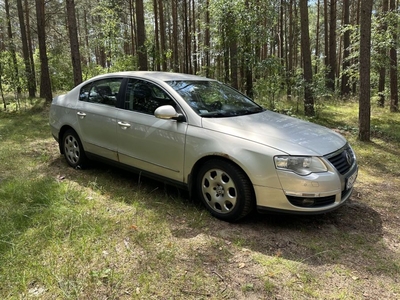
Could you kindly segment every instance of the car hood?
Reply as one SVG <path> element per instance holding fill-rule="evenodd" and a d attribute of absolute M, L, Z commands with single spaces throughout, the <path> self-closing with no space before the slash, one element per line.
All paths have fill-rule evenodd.
<path fill-rule="evenodd" d="M 220 118 L 202 118 L 202 126 L 206 129 L 219 132 L 265 145 L 279 150 L 285 152 L 290 155 L 310 155 L 323 156 L 339 149 L 346 144 L 346 139 L 339 134 L 325 127 L 295 118 L 265 110 L 264 112 L 255 114 L 241 116 Z"/>

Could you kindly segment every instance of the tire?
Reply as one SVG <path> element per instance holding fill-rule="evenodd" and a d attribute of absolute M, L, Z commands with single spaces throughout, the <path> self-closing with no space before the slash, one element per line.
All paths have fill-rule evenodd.
<path fill-rule="evenodd" d="M 216 159 L 213 159 L 206 162 L 201 166 L 197 175 L 196 186 L 198 196 L 213 216 L 222 220 L 232 222 L 236 221 L 248 215 L 254 209 L 255 203 L 254 191 L 251 183 L 245 173 L 237 166 L 230 162 Z"/>
<path fill-rule="evenodd" d="M 65 132 L 62 139 L 62 149 L 66 160 L 69 165 L 74 168 L 83 168 L 87 162 L 87 159 L 81 142 L 76 132 L 70 129 Z"/>

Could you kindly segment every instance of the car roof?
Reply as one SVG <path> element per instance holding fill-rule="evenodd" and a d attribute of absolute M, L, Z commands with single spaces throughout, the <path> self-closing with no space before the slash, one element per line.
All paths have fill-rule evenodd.
<path fill-rule="evenodd" d="M 168 81 L 182 80 L 199 81 L 213 81 L 215 80 L 204 77 L 188 74 L 170 72 L 150 71 L 124 71 L 126 72 L 121 72 L 109 73 L 94 77 L 97 78 L 104 78 L 118 76 L 130 77 L 129 76 L 135 77 L 139 77 L 145 79 L 151 80 Z"/>

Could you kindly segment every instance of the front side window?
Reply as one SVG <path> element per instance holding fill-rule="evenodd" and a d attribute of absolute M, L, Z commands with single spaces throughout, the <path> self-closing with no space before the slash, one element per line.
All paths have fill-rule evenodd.
<path fill-rule="evenodd" d="M 105 104 L 105 105 L 116 106 L 117 100 L 117 96 L 122 82 L 122 78 L 109 78 L 107 79 L 103 79 L 98 81 L 92 82 L 82 87 L 80 93 L 79 100 L 92 103 Z"/>
<path fill-rule="evenodd" d="M 249 98 L 232 88 L 226 85 L 216 81 L 208 81 L 173 81 L 167 82 L 174 90 L 178 92 L 183 99 L 191 106 L 193 110 L 203 117 L 223 117 L 236 116 L 261 112 L 263 108 L 256 104 Z"/>
<path fill-rule="evenodd" d="M 139 112 L 149 114 L 154 114 L 154 111 L 159 107 L 163 105 L 171 105 L 176 108 L 175 102 L 171 99 L 169 95 L 159 87 L 151 83 L 142 80 L 134 79 L 129 79 L 125 96 L 124 107 L 125 109 Z"/>

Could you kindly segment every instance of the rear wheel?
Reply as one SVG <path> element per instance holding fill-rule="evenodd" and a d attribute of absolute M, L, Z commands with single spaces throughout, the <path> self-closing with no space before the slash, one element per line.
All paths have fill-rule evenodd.
<path fill-rule="evenodd" d="M 66 158 L 67 162 L 70 166 L 74 168 L 83 167 L 87 161 L 82 144 L 78 136 L 75 131 L 71 130 L 67 130 L 64 134 L 62 140 L 62 147 L 64 154 L 65 159 Z"/>
<path fill-rule="evenodd" d="M 238 167 L 232 163 L 225 161 L 216 159 L 212 159 L 204 163 L 201 167 L 197 175 L 196 187 L 198 196 L 202 201 L 213 216 L 226 221 L 236 221 L 246 216 L 253 210 L 255 202 L 253 190 L 251 183 L 244 172 Z"/>

